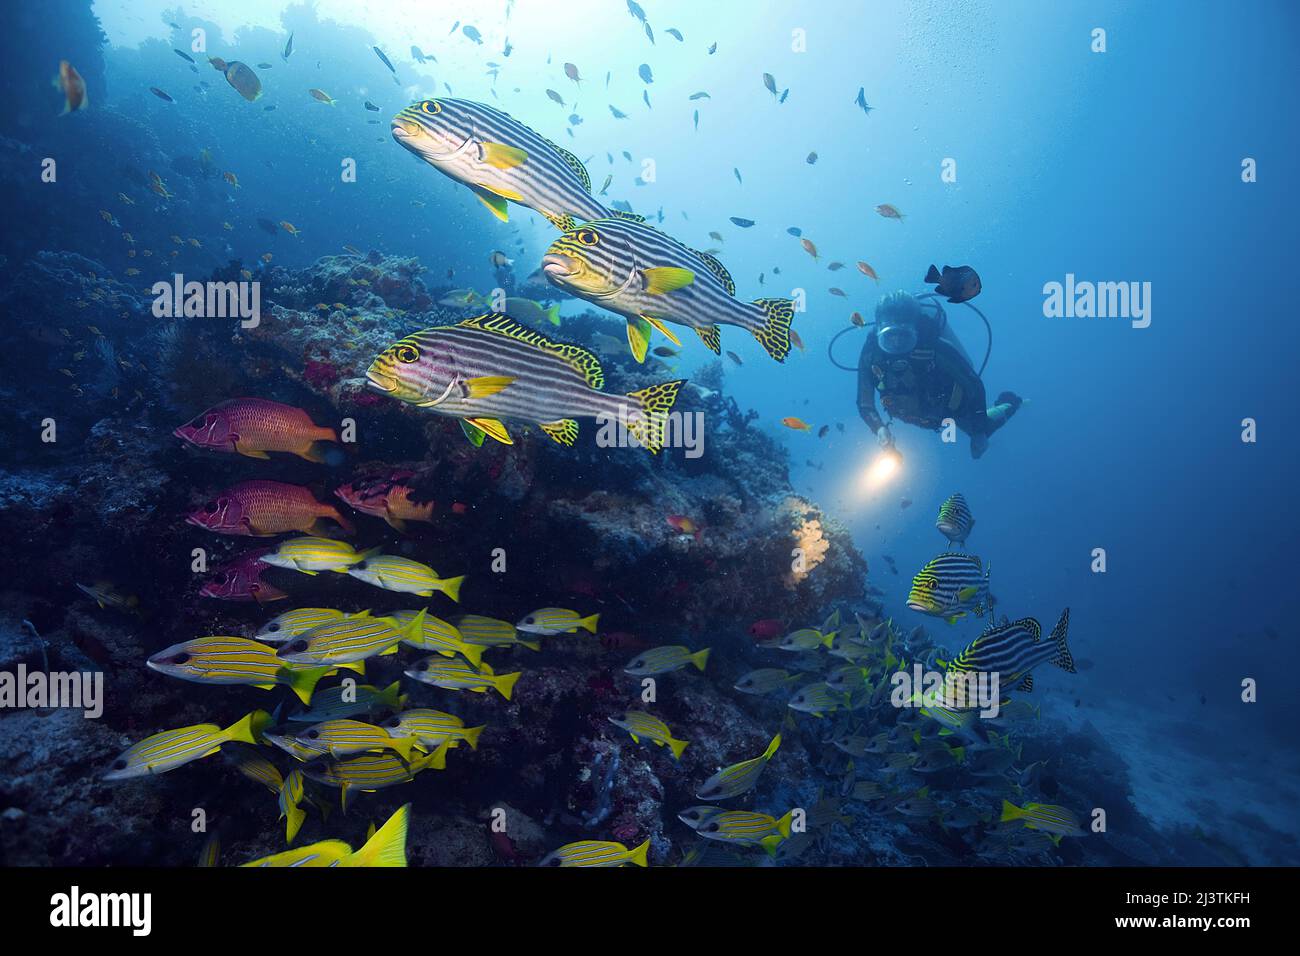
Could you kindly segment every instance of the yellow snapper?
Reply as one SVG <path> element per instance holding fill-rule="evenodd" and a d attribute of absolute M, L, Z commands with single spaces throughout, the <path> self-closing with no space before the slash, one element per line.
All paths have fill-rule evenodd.
<path fill-rule="evenodd" d="M 282 661 L 310 664 L 327 664 L 344 667 L 364 673 L 363 660 L 375 655 L 396 653 L 397 647 L 408 635 L 420 632 L 424 612 L 420 611 L 406 626 L 390 617 L 372 617 L 365 613 L 314 628 L 301 634 L 288 643 L 282 646 L 278 654 Z"/>
<path fill-rule="evenodd" d="M 313 689 L 319 680 L 332 670 L 327 666 L 308 666 L 281 660 L 273 647 L 241 637 L 211 636 L 178 643 L 154 654 L 146 662 L 150 669 L 191 682 L 224 685 L 249 685 L 268 691 L 281 684 L 290 687 L 305 705 L 310 704 Z"/>
<path fill-rule="evenodd" d="M 435 590 L 441 591 L 454 601 L 459 601 L 459 592 L 464 576 L 443 579 L 429 566 L 408 558 L 390 555 L 378 554 L 363 559 L 347 568 L 345 573 L 382 589 L 431 597 Z"/>
<path fill-rule="evenodd" d="M 328 840 L 254 860 L 241 865 L 247 867 L 402 867 L 407 866 L 406 845 L 410 807 L 409 803 L 398 809 L 366 842 L 360 849 L 354 852 L 347 843 L 337 840 Z"/>
<path fill-rule="evenodd" d="M 162 732 L 142 740 L 126 750 L 114 761 L 104 780 L 113 781 L 164 773 L 217 752 L 226 743 L 237 741 L 253 744 L 258 743 L 262 730 L 270 723 L 270 716 L 266 711 L 258 710 L 250 713 L 234 724 L 224 730 L 215 724 L 200 724 Z"/>

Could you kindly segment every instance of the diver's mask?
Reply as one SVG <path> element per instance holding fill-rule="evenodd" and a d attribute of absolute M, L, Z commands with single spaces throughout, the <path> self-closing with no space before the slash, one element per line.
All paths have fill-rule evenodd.
<path fill-rule="evenodd" d="M 901 356 L 909 354 L 916 346 L 918 338 L 917 328 L 913 322 L 891 320 L 878 325 L 876 334 L 879 347 L 885 354 L 893 356 Z"/>

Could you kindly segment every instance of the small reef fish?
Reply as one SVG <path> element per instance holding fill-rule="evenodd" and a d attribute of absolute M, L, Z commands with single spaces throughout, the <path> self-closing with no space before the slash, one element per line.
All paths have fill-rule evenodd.
<path fill-rule="evenodd" d="M 110 582 L 100 581 L 90 586 L 79 584 L 75 585 L 82 593 L 94 600 L 101 609 L 111 608 L 126 613 L 136 613 L 139 605 L 138 596 L 126 594 Z"/>
<path fill-rule="evenodd" d="M 250 102 L 257 101 L 262 95 L 262 84 L 255 71 L 245 64 L 239 61 L 232 61 L 225 65 L 224 75 L 227 82 L 246 100 Z"/>
<path fill-rule="evenodd" d="M 690 248 L 630 214 L 601 219 L 569 231 L 552 243 L 541 261 L 547 280 L 565 291 L 625 317 L 629 347 L 639 363 L 644 361 L 652 327 L 679 346 L 681 342 L 665 327 L 667 322 L 692 328 L 713 354 L 721 354 L 720 326 L 736 326 L 750 333 L 778 363 L 789 353 L 793 304 L 789 299 L 761 298 L 748 303 L 736 298 L 736 283 L 723 265 L 710 254 Z"/>
<path fill-rule="evenodd" d="M 391 617 L 408 630 L 402 642 L 409 646 L 438 653 L 448 658 L 458 654 L 477 667 L 481 662 L 484 645 L 468 643 L 458 627 L 425 611 L 420 630 L 409 629 L 409 625 L 420 612 L 412 610 L 393 611 Z"/>
<path fill-rule="evenodd" d="M 337 464 L 342 459 L 338 449 L 329 446 L 339 440 L 334 429 L 316 425 L 304 409 L 260 398 L 240 398 L 219 403 L 173 431 L 176 436 L 193 445 L 207 450 L 238 454 L 257 459 L 269 459 L 269 452 L 286 452 L 313 462 Z"/>
<path fill-rule="evenodd" d="M 459 592 L 465 576 L 442 579 L 429 566 L 405 557 L 381 554 L 365 557 L 345 569 L 348 575 L 386 590 L 431 597 L 435 590 L 443 593 L 453 601 L 459 601 Z"/>
<path fill-rule="evenodd" d="M 959 303 L 968 301 L 978 295 L 982 289 L 981 280 L 975 270 L 968 266 L 953 267 L 944 265 L 942 273 L 931 263 L 924 281 L 936 285 L 935 292 L 948 297 L 949 303 Z"/>
<path fill-rule="evenodd" d="M 217 570 L 212 577 L 202 585 L 199 594 L 204 597 L 223 600 L 264 603 L 285 599 L 289 596 L 286 592 L 262 580 L 261 575 L 268 566 L 262 560 L 271 549 L 261 548 L 243 553 Z"/>
<path fill-rule="evenodd" d="M 812 431 L 812 426 L 795 416 L 790 416 L 780 419 L 782 425 L 793 430 L 804 431 Z"/>
<path fill-rule="evenodd" d="M 404 672 L 407 676 L 416 681 L 449 690 L 468 690 L 478 693 L 484 693 L 491 687 L 507 700 L 511 699 L 514 687 L 521 673 L 517 672 L 498 676 L 485 662 L 477 667 L 467 661 L 454 659 L 449 660 L 434 656 L 423 660 Z"/>
<path fill-rule="evenodd" d="M 65 100 L 65 106 L 61 115 L 65 115 L 86 108 L 89 104 L 84 80 L 75 68 L 66 60 L 60 60 L 58 73 L 53 81 L 53 85 L 63 93 Z"/>
<path fill-rule="evenodd" d="M 551 636 L 563 633 L 573 633 L 583 628 L 593 635 L 597 633 L 599 614 L 595 614 L 584 617 L 577 612 L 568 609 L 548 607 L 539 609 L 525 616 L 515 626 L 518 630 L 528 633 Z"/>
<path fill-rule="evenodd" d="M 392 735 L 385 728 L 353 719 L 345 718 L 325 721 L 287 735 L 295 746 L 320 754 L 338 758 L 364 752 L 391 750 L 409 762 L 412 758 L 412 749 L 417 742 L 414 737 L 400 737 Z"/>
<path fill-rule="evenodd" d="M 507 621 L 480 615 L 460 615 L 454 619 L 457 629 L 467 643 L 487 647 L 511 646 L 518 645 L 524 646 L 534 651 L 540 651 L 540 642 L 524 640 L 520 638 L 514 625 Z"/>
<path fill-rule="evenodd" d="M 304 536 L 286 540 L 263 556 L 261 560 L 266 565 L 294 570 L 310 575 L 323 571 L 346 573 L 350 567 L 368 558 L 373 552 L 358 553 L 349 543 L 334 539 L 315 536 Z"/>
<path fill-rule="evenodd" d="M 400 111 L 392 120 L 391 129 L 394 141 L 448 177 L 467 186 L 498 219 L 508 222 L 508 201 L 535 209 L 561 230 L 573 229 L 577 221 L 605 218 L 610 213 L 592 196 L 590 175 L 580 159 L 507 114 L 491 106 L 467 100 L 444 98 L 423 100 Z"/>
<path fill-rule="evenodd" d="M 311 87 L 308 91 L 311 96 L 318 101 L 326 104 L 332 106 L 336 105 L 336 100 L 327 93 L 320 89 Z"/>
<path fill-rule="evenodd" d="M 895 207 L 890 204 L 881 204 L 875 207 L 877 213 L 884 218 L 888 218 L 895 219 L 901 222 L 904 218 L 903 214 Z"/>
<path fill-rule="evenodd" d="M 265 711 L 257 710 L 246 715 L 236 723 L 224 729 L 215 724 L 202 724 L 161 732 L 137 743 L 122 753 L 112 764 L 104 780 L 113 781 L 164 773 L 217 752 L 225 744 L 235 740 L 256 745 L 271 716 Z"/>
<path fill-rule="evenodd" d="M 353 526 L 333 506 L 317 501 L 309 489 L 300 486 L 265 480 L 250 480 L 233 485 L 187 515 L 188 523 L 221 534 L 266 537 L 293 531 L 320 535 L 329 530 L 324 520 L 331 520 L 348 533 L 353 533 Z"/>
<path fill-rule="evenodd" d="M 564 845 L 546 856 L 539 865 L 543 867 L 617 867 L 630 863 L 644 867 L 648 866 L 647 855 L 650 843 L 648 839 L 640 845 L 630 850 L 623 844 L 611 841 L 580 841 Z"/>
<path fill-rule="evenodd" d="M 653 648 L 638 655 L 624 669 L 625 673 L 634 676 L 651 676 L 675 671 L 692 664 L 700 671 L 704 671 L 711 649 L 705 648 L 697 652 L 691 652 L 687 647 L 680 645 L 672 645 Z"/>
<path fill-rule="evenodd" d="M 975 522 L 964 496 L 959 493 L 955 493 L 945 500 L 940 507 L 936 523 L 938 530 L 953 544 L 963 545 L 972 529 Z"/>
<path fill-rule="evenodd" d="M 364 481 L 356 481 L 335 489 L 335 495 L 358 512 L 381 518 L 393 529 L 402 532 L 408 531 L 408 522 L 433 522 L 432 516 L 435 505 L 434 501 L 420 502 L 412 499 L 413 489 L 406 482 L 416 474 L 411 470 L 395 470 L 387 475 Z"/>
<path fill-rule="evenodd" d="M 697 542 L 701 538 L 703 529 L 698 526 L 690 517 L 683 515 L 677 515 L 676 514 L 666 516 L 666 520 L 670 527 L 683 535 L 691 535 Z"/>
<path fill-rule="evenodd" d="M 397 647 L 410 633 L 419 631 L 425 612 L 421 611 L 406 625 L 390 617 L 372 617 L 366 612 L 312 628 L 281 646 L 278 655 L 281 660 L 301 664 L 338 666 L 364 673 L 363 660 L 376 655 L 396 653 Z"/>
<path fill-rule="evenodd" d="M 910 609 L 941 618 L 952 624 L 970 611 L 981 617 L 986 610 L 992 611 L 993 599 L 989 592 L 989 570 L 984 569 L 978 556 L 959 553 L 946 553 L 931 559 L 913 579 L 907 603 Z"/>
<path fill-rule="evenodd" d="M 344 611 L 326 608 L 306 607 L 292 610 L 283 613 L 262 625 L 256 636 L 258 640 L 272 644 L 282 643 L 304 632 L 325 624 L 338 621 L 349 615 Z"/>
<path fill-rule="evenodd" d="M 779 747 L 782 739 L 779 732 L 772 740 L 762 755 L 721 769 L 707 780 L 696 793 L 697 798 L 705 800 L 729 799 L 747 792 L 755 786 L 762 772 Z"/>
<path fill-rule="evenodd" d="M 745 846 L 760 845 L 773 854 L 780 842 L 790 836 L 794 813 L 793 809 L 779 819 L 767 814 L 748 811 L 727 810 L 723 808 L 702 806 L 690 808 L 679 814 L 678 818 L 703 838 Z"/>
<path fill-rule="evenodd" d="M 611 723 L 629 733 L 635 743 L 643 738 L 653 742 L 660 747 L 667 746 L 676 760 L 680 760 L 682 753 L 689 744 L 688 741 L 675 739 L 667 725 L 661 720 L 641 710 L 628 710 L 623 718 L 609 717 Z"/>
<path fill-rule="evenodd" d="M 1019 807 L 1003 799 L 1000 822 L 1022 821 L 1026 828 L 1038 830 L 1061 836 L 1082 836 L 1086 834 L 1074 813 L 1062 806 L 1036 803 L 1028 803 L 1023 807 Z"/>
<path fill-rule="evenodd" d="M 465 727 L 463 720 L 454 715 L 427 708 L 404 710 L 383 723 L 383 727 L 391 735 L 398 738 L 414 737 L 423 746 L 436 746 L 449 741 L 453 747 L 459 741 L 466 741 L 472 750 L 477 749 L 479 738 L 485 726 Z"/>
<path fill-rule="evenodd" d="M 418 332 L 389 347 L 372 362 L 366 374 L 372 388 L 397 399 L 461 420 L 462 428 L 471 442 L 480 446 L 486 434 L 507 445 L 513 442 L 501 419 L 514 419 L 537 423 L 557 443 L 572 446 L 579 432 L 576 418 L 610 416 L 613 421 L 625 422 L 630 436 L 653 453 L 662 448 L 667 417 L 682 384 L 681 380 L 652 385 L 621 396 L 603 393 L 604 373 L 595 355 L 586 349 L 552 340 L 500 313 L 487 313 L 452 326 L 432 328 Z"/>
<path fill-rule="evenodd" d="M 328 720 L 346 718 L 388 710 L 401 711 L 408 697 L 400 692 L 400 681 L 395 681 L 383 689 L 367 684 L 358 685 L 350 677 L 340 685 L 317 692 L 314 696 L 311 709 L 287 716 L 289 721 L 316 723 Z"/>
<path fill-rule="evenodd" d="M 741 676 L 734 685 L 734 689 L 740 692 L 757 696 L 762 696 L 775 691 L 799 679 L 801 675 L 793 675 L 784 669 L 774 668 L 761 668 L 749 672 Z"/>
<path fill-rule="evenodd" d="M 172 645 L 148 658 L 147 666 L 154 671 L 192 682 L 219 685 L 247 685 L 270 691 L 277 685 L 287 685 L 305 705 L 309 705 L 314 687 L 329 671 L 329 667 L 306 667 L 285 662 L 277 657 L 274 647 L 241 637 L 212 636 L 198 638 Z"/>
<path fill-rule="evenodd" d="M 826 633 L 814 628 L 803 628 L 792 632 L 783 637 L 777 646 L 783 650 L 796 652 L 814 650 L 819 647 L 831 648 L 838 633 L 834 631 Z"/>
<path fill-rule="evenodd" d="M 315 782 L 340 789 L 342 809 L 346 812 L 353 792 L 371 792 L 409 782 L 419 773 L 427 769 L 445 770 L 448 744 L 444 743 L 427 755 L 408 761 L 392 752 L 365 753 L 339 760 L 313 761 L 302 768 L 305 775 Z"/>

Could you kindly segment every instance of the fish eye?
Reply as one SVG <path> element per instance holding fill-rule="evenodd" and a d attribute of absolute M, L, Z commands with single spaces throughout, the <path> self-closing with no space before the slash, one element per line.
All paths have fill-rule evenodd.
<path fill-rule="evenodd" d="M 599 235 L 594 230 L 588 229 L 582 229 L 577 232 L 575 237 L 581 244 L 595 246 L 599 241 Z"/>
<path fill-rule="evenodd" d="M 127 766 L 127 761 L 124 759 L 119 759 L 113 763 L 113 769 L 118 770 L 125 769 Z"/>
<path fill-rule="evenodd" d="M 420 109 L 427 115 L 436 115 L 442 112 L 442 106 L 438 101 L 434 100 L 423 101 L 420 105 Z"/>
<path fill-rule="evenodd" d="M 267 630 L 272 633 L 277 632 L 281 629 L 281 624 L 272 622 L 269 626 Z"/>
<path fill-rule="evenodd" d="M 399 717 L 394 716 L 386 722 L 385 726 L 395 728 L 400 726 L 401 721 Z"/>
<path fill-rule="evenodd" d="M 409 364 L 419 361 L 420 353 L 416 347 L 410 345 L 400 345 L 394 348 L 394 355 L 400 363 Z"/>
<path fill-rule="evenodd" d="M 708 832 L 717 832 L 721 829 L 720 825 L 716 822 L 711 822 L 704 827 L 704 830 Z"/>
<path fill-rule="evenodd" d="M 535 618 L 531 615 L 524 619 L 524 623 L 531 624 L 535 623 Z"/>
<path fill-rule="evenodd" d="M 291 647 L 292 650 L 297 651 L 301 651 L 306 650 L 308 646 L 308 642 L 304 640 L 300 640 L 295 642 Z"/>
<path fill-rule="evenodd" d="M 558 867 L 562 865 L 562 860 L 557 857 L 548 861 L 547 865 L 550 867 Z"/>
<path fill-rule="evenodd" d="M 312 729 L 308 731 L 305 736 L 310 739 L 318 739 L 320 735 L 320 731 Z"/>
<path fill-rule="evenodd" d="M 186 663 L 192 658 L 187 652 L 180 652 L 171 659 L 171 663 L 178 665 L 182 665 Z"/>
<path fill-rule="evenodd" d="M 368 561 L 360 561 L 353 565 L 352 568 L 358 570 L 366 570 Z"/>

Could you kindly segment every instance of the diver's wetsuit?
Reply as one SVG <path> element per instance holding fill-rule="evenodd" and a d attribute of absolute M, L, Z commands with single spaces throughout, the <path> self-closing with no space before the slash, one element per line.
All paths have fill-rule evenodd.
<path fill-rule="evenodd" d="M 906 355 L 891 356 L 880 349 L 876 334 L 871 334 L 859 357 L 857 402 L 861 418 L 876 434 L 885 423 L 876 406 L 877 394 L 884 413 L 888 416 L 928 430 L 939 431 L 945 418 L 952 418 L 960 429 L 970 436 L 972 456 L 978 458 L 987 446 L 988 437 L 1005 423 L 1019 406 L 1020 399 L 1007 391 L 998 396 L 1000 414 L 989 417 L 984 385 L 960 343 L 948 328 L 941 312 L 932 307 L 922 309 L 916 347 Z"/>

